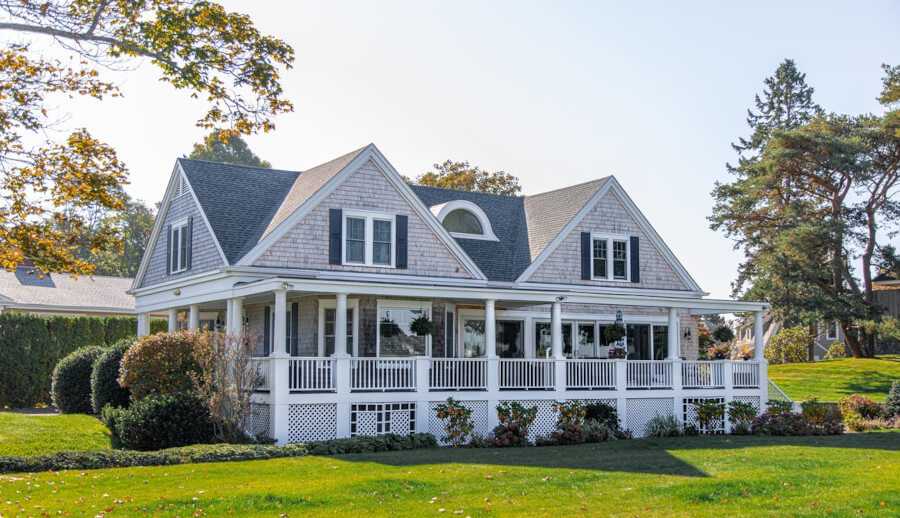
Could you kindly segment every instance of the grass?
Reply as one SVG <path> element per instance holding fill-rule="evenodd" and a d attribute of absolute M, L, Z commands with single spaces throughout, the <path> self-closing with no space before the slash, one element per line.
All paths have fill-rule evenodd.
<path fill-rule="evenodd" d="M 243 516 L 360 515 L 538 515 L 713 516 L 848 516 L 858 513 L 888 517 L 900 515 L 900 464 L 898 431 L 822 437 L 703 437 L 632 441 L 561 447 L 473 450 L 442 449 L 242 462 L 33 474 L 0 477 L 0 516 L 66 512 L 75 516 L 116 515 L 239 515 Z"/>
<path fill-rule="evenodd" d="M 69 450 L 95 450 L 110 449 L 109 433 L 105 426 L 94 417 L 78 414 L 65 415 L 53 414 L 39 414 L 31 415 L 4 411 L 0 413 L 0 456 L 34 455 Z"/>
<path fill-rule="evenodd" d="M 885 355 L 872 359 L 848 358 L 805 363 L 774 365 L 768 367 L 769 378 L 774 382 L 793 400 L 801 400 L 809 394 L 817 395 L 821 401 L 837 401 L 842 397 L 857 393 L 879 402 L 884 401 L 894 380 L 900 380 L 900 355 Z"/>

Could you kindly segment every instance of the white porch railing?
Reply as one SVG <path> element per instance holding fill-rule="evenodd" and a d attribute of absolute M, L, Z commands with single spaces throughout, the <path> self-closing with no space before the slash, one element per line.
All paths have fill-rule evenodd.
<path fill-rule="evenodd" d="M 430 365 L 429 386 L 430 390 L 487 390 L 487 360 L 479 358 L 472 359 L 464 358 L 433 358 Z"/>
<path fill-rule="evenodd" d="M 536 389 L 551 390 L 555 388 L 555 361 L 544 359 L 499 359 L 499 366 L 500 378 L 498 387 L 502 390 L 532 390 Z"/>
<path fill-rule="evenodd" d="M 733 370 L 733 386 L 736 388 L 754 388 L 760 386 L 759 380 L 760 364 L 757 362 L 735 362 L 732 364 Z"/>
<path fill-rule="evenodd" d="M 724 387 L 724 363 L 712 361 L 686 361 L 682 363 L 682 386 L 685 388 L 717 388 Z"/>
<path fill-rule="evenodd" d="M 411 391 L 416 389 L 416 369 L 415 358 L 354 358 L 351 363 L 350 376 L 350 387 L 352 391 Z"/>
<path fill-rule="evenodd" d="M 289 366 L 289 390 L 293 392 L 333 392 L 336 388 L 335 360 L 331 358 L 295 358 L 290 359 Z"/>
<path fill-rule="evenodd" d="M 572 390 L 600 390 L 607 389 L 614 390 L 616 385 L 615 368 L 616 364 L 615 360 L 577 359 L 567 361 L 566 366 L 566 388 Z"/>
<path fill-rule="evenodd" d="M 626 389 L 660 389 L 673 387 L 672 372 L 672 361 L 643 360 L 629 360 L 627 363 L 627 377 Z"/>
<path fill-rule="evenodd" d="M 270 390 L 269 377 L 269 357 L 256 357 L 251 359 L 251 364 L 256 371 L 259 378 L 260 383 L 255 390 L 264 391 Z"/>

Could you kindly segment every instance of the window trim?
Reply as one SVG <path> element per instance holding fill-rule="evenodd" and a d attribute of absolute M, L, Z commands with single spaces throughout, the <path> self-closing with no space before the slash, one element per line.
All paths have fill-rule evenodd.
<path fill-rule="evenodd" d="M 397 244 L 396 215 L 392 214 L 370 211 L 344 209 L 342 216 L 342 237 L 341 264 L 349 266 L 362 266 L 380 268 L 396 268 L 396 248 Z M 348 225 L 348 219 L 364 219 L 364 262 L 348 261 L 347 257 Z M 374 220 L 389 221 L 391 230 L 390 251 L 390 263 L 375 263 L 373 259 L 374 253 Z"/>
<path fill-rule="evenodd" d="M 631 268 L 631 236 L 623 234 L 611 234 L 596 232 L 591 232 L 591 258 L 590 262 L 591 272 L 591 279 L 610 282 L 630 283 L 632 275 Z M 604 276 L 598 276 L 594 269 L 594 258 L 593 253 L 595 241 L 606 241 L 607 245 L 606 271 Z M 625 278 L 614 278 L 614 242 L 624 242 L 626 251 L 625 262 L 625 268 L 626 274 Z"/>
<path fill-rule="evenodd" d="M 188 270 L 189 268 L 181 254 L 182 242 L 186 241 L 186 235 L 188 228 L 189 218 L 186 217 L 172 224 L 169 233 L 169 255 L 167 259 L 169 262 L 169 274 L 175 274 L 180 273 Z M 175 243 L 174 236 L 177 230 L 179 233 L 179 242 Z M 177 261 L 172 260 L 177 256 Z M 185 263 L 183 267 L 181 263 Z"/>
<path fill-rule="evenodd" d="M 826 323 L 825 338 L 827 340 L 838 340 L 839 334 L 838 329 L 839 325 L 837 321 L 833 321 L 835 322 Z M 831 334 L 832 328 L 832 324 L 834 327 L 834 335 Z"/>
<path fill-rule="evenodd" d="M 336 309 L 336 299 L 319 299 L 318 304 L 317 337 L 317 353 L 318 357 L 325 357 L 325 335 L 324 331 L 325 323 L 325 309 Z M 352 357 L 359 357 L 359 308 L 358 299 L 347 299 L 347 309 L 352 311 L 353 318 L 352 327 L 353 332 L 352 341 Z"/>
<path fill-rule="evenodd" d="M 396 300 L 388 299 L 378 299 L 376 302 L 376 326 L 375 330 L 376 334 L 375 357 L 381 357 L 381 347 L 380 340 L 381 336 L 380 327 L 380 314 L 382 309 L 419 310 L 424 309 L 429 319 L 433 319 L 432 315 L 433 311 L 432 303 L 428 301 Z M 432 335 L 425 335 L 425 353 L 421 356 L 427 358 L 432 358 Z M 410 358 L 416 358 L 420 356 L 418 355 L 407 357 Z M 391 358 L 405 358 L 403 357 L 388 357 Z"/>

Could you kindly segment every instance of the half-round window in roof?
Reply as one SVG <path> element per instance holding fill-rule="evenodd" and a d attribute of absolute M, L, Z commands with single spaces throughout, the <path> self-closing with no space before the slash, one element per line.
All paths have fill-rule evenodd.
<path fill-rule="evenodd" d="M 458 238 L 492 240 L 497 241 L 486 213 L 475 203 L 465 200 L 455 200 L 431 207 L 432 212 L 451 235 Z"/>
<path fill-rule="evenodd" d="M 458 233 L 484 235 L 483 227 L 478 217 L 468 210 L 461 208 L 453 210 L 446 215 L 442 222 L 443 226 L 449 231 Z"/>

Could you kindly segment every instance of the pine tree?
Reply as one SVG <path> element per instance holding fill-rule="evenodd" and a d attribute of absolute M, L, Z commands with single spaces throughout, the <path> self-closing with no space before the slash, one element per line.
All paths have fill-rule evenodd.
<path fill-rule="evenodd" d="M 188 158 L 239 165 L 244 165 L 256 167 L 271 168 L 271 164 L 257 156 L 240 136 L 234 134 L 224 139 L 220 131 L 214 131 L 205 137 L 204 142 L 195 144 Z"/>

